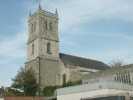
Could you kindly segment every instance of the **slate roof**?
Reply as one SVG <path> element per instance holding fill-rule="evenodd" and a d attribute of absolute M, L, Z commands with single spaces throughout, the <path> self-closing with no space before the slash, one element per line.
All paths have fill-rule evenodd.
<path fill-rule="evenodd" d="M 95 69 L 100 70 L 104 70 L 109 68 L 110 67 L 102 62 L 95 60 L 84 58 L 70 55 L 66 54 L 60 53 L 60 58 L 65 65 L 80 66 L 81 67 Z"/>

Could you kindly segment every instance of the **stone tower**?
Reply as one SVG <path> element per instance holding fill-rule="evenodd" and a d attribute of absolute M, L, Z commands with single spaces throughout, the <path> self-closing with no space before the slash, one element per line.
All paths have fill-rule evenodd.
<path fill-rule="evenodd" d="M 30 14 L 29 16 L 28 25 L 28 34 L 27 51 L 27 56 L 26 69 L 27 69 L 31 68 L 35 73 L 37 80 L 38 83 L 40 84 L 41 88 L 48 86 L 62 85 L 61 84 L 60 74 L 59 59 L 59 46 L 58 29 L 58 13 L 56 9 L 55 13 L 48 12 L 42 9 L 40 5 L 38 9 L 34 14 Z"/>

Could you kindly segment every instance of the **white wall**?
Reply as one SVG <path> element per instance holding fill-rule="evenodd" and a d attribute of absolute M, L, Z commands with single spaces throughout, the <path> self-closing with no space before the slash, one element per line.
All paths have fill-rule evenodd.
<path fill-rule="evenodd" d="M 57 96 L 57 100 L 81 100 L 82 97 L 82 99 L 85 98 L 90 98 L 108 96 L 109 96 L 124 95 L 128 93 L 128 91 L 119 90 L 111 89 L 100 89 L 102 90 L 97 90 L 85 92 L 76 93 L 72 93 L 63 95 L 59 95 Z"/>

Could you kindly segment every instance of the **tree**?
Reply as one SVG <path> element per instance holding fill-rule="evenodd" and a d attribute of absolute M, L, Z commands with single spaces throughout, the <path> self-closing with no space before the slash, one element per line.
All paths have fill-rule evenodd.
<path fill-rule="evenodd" d="M 118 60 L 116 61 L 111 61 L 113 62 L 109 65 L 112 67 L 122 67 L 124 65 L 123 62 L 124 61 Z"/>
<path fill-rule="evenodd" d="M 60 88 L 60 86 L 47 86 L 49 87 L 45 87 L 42 92 L 44 96 L 53 96 L 55 92 L 56 89 Z"/>
<path fill-rule="evenodd" d="M 5 89 L 5 96 L 23 96 L 24 94 L 24 92 L 16 89 L 16 88 L 9 87 Z"/>
<path fill-rule="evenodd" d="M 21 68 L 19 72 L 18 72 L 16 76 L 13 80 L 13 82 L 12 87 L 18 89 L 16 90 L 21 90 L 21 93 L 23 91 L 25 96 L 35 96 L 38 89 L 38 85 L 36 80 L 35 75 L 32 69 L 26 70 L 23 68 Z"/>
<path fill-rule="evenodd" d="M 61 86 L 49 86 L 44 88 L 42 92 L 44 96 L 53 96 L 55 92 L 56 88 L 57 89 L 66 87 L 80 85 L 81 84 L 81 80 L 73 82 L 69 82 L 65 83 Z"/>

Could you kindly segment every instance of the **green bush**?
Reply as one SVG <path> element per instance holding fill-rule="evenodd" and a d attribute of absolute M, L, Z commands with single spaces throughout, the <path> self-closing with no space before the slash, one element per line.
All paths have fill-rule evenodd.
<path fill-rule="evenodd" d="M 45 87 L 43 90 L 43 95 L 46 96 L 53 96 L 56 89 L 60 87 L 58 86 L 48 86 L 50 87 Z"/>
<path fill-rule="evenodd" d="M 14 79 L 12 80 L 13 82 L 11 86 L 11 88 L 15 88 L 17 90 L 22 90 L 23 91 L 25 96 L 35 96 L 37 91 L 38 91 L 38 89 L 39 85 L 37 83 L 34 71 L 31 69 L 25 70 L 25 68 L 21 68 L 19 72 L 18 70 L 18 72 Z"/>
<path fill-rule="evenodd" d="M 63 83 L 63 87 L 73 86 L 78 85 L 82 84 L 81 83 L 81 80 L 73 82 L 71 82 L 71 81 L 64 84 Z"/>
<path fill-rule="evenodd" d="M 73 82 L 68 82 L 64 84 L 62 85 L 64 86 L 49 86 L 44 88 L 42 92 L 44 93 L 42 93 L 44 97 L 45 96 L 53 96 L 55 92 L 55 90 L 61 88 L 71 86 L 80 85 L 81 83 L 81 81 L 77 81 Z"/>

